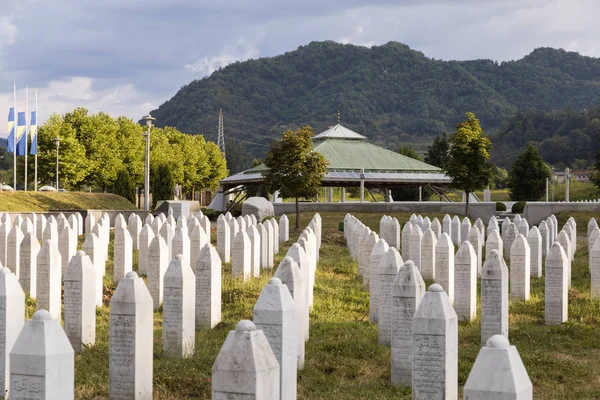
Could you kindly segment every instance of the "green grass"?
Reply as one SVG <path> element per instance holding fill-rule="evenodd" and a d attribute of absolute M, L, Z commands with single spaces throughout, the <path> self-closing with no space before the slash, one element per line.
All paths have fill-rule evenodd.
<path fill-rule="evenodd" d="M 17 192 L 0 192 L 0 212 L 42 212 L 52 210 L 98 209 L 101 210 L 136 210 L 137 208 L 130 202 L 124 198 L 115 194 L 101 193 L 71 192 L 31 192 L 15 191 Z"/>
<path fill-rule="evenodd" d="M 311 313 L 310 339 L 306 346 L 306 366 L 298 375 L 298 399 L 411 399 L 410 388 L 395 388 L 390 385 L 390 348 L 377 344 L 377 327 L 368 322 L 369 296 L 357 278 L 357 266 L 346 249 L 342 233 L 337 230 L 338 224 L 344 217 L 344 213 L 323 213 L 323 239 L 315 286 L 314 307 Z M 534 386 L 534 398 L 539 399 L 600 399 L 600 345 L 600 300 L 591 299 L 585 234 L 588 220 L 594 214 L 574 213 L 580 237 L 578 250 L 572 269 L 572 287 L 569 292 L 569 321 L 561 326 L 544 326 L 544 279 L 532 279 L 531 301 L 510 302 L 510 342 L 517 346 Z M 262 270 L 261 276 L 244 283 L 231 277 L 231 265 L 226 263 L 223 267 L 223 321 L 215 329 L 196 332 L 196 354 L 191 359 L 177 360 L 163 357 L 161 349 L 161 313 L 155 312 L 154 337 L 154 399 L 211 399 L 211 368 L 227 334 L 239 320 L 252 318 L 252 309 L 262 289 L 275 270 Z M 108 303 L 114 288 L 112 284 L 112 244 L 106 268 L 104 306 L 97 311 L 97 343 L 76 356 L 76 399 L 103 399 L 108 397 Z M 480 320 L 461 324 L 459 328 L 459 387 L 461 391 L 480 348 Z M 368 226 L 378 230 L 380 213 L 354 214 Z M 275 262 L 280 261 L 293 241 L 281 246 Z M 311 215 L 301 214 L 301 227 L 309 222 Z M 392 214 L 402 222 L 409 218 L 409 214 Z M 28 316 L 33 312 L 34 302 L 28 299 Z M 558 215 L 561 228 L 568 216 Z M 134 254 L 134 269 L 137 269 L 137 255 Z M 290 233 L 294 241 L 299 232 Z"/>

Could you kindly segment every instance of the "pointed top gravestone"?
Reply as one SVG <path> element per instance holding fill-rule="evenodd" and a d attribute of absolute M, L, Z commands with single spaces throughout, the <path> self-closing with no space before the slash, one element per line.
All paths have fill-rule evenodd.
<path fill-rule="evenodd" d="M 545 261 L 545 325 L 558 325 L 567 321 L 568 317 L 568 256 L 559 242 L 555 242 L 551 247 Z"/>
<path fill-rule="evenodd" d="M 526 219 L 521 219 L 518 224 L 517 227 L 518 232 L 525 237 L 527 237 L 529 233 L 529 225 Z"/>
<path fill-rule="evenodd" d="M 392 290 L 394 281 L 400 268 L 404 262 L 398 251 L 394 247 L 390 247 L 383 257 L 380 264 L 378 273 L 379 281 L 379 302 L 378 325 L 378 340 L 379 344 L 390 345 L 391 343 L 392 311 L 393 305 Z"/>
<path fill-rule="evenodd" d="M 371 323 L 377 323 L 379 311 L 379 280 L 378 276 L 379 272 L 379 266 L 386 252 L 388 251 L 389 247 L 386 241 L 380 238 L 373 247 L 370 257 L 370 273 L 369 288 L 370 302 L 369 315 Z"/>
<path fill-rule="evenodd" d="M 530 249 L 530 276 L 533 277 L 538 278 L 542 276 L 542 258 L 543 254 L 542 247 L 543 241 L 540 232 L 536 226 L 532 226 L 527 237 L 527 241 Z"/>
<path fill-rule="evenodd" d="M 508 337 L 508 269 L 504 260 L 499 254 L 498 250 L 492 250 L 482 269 L 481 284 L 481 342 L 483 346 L 491 336 L 498 334 Z"/>
<path fill-rule="evenodd" d="M 421 274 L 424 279 L 435 279 L 435 248 L 437 244 L 437 239 L 433 230 L 430 228 L 424 232 L 423 237 L 421 243 L 421 263 L 420 268 Z"/>
<path fill-rule="evenodd" d="M 438 218 L 434 218 L 433 222 L 432 220 L 431 228 L 436 237 L 437 240 L 441 234 L 441 226 L 440 222 Z"/>
<path fill-rule="evenodd" d="M 461 241 L 461 224 L 460 220 L 456 214 L 452 219 L 451 222 L 451 233 L 450 238 L 451 236 L 452 242 L 456 245 L 460 245 Z"/>
<path fill-rule="evenodd" d="M 37 256 L 36 287 L 36 310 L 47 310 L 55 320 L 60 320 L 61 314 L 61 256 L 55 243 L 50 240 L 46 240 L 43 244 Z"/>
<path fill-rule="evenodd" d="M 451 302 L 454 302 L 454 278 L 455 274 L 454 269 L 454 246 L 450 238 L 446 233 L 442 233 L 438 239 L 435 250 L 436 254 L 435 275 L 435 281 L 444 288 Z"/>
<path fill-rule="evenodd" d="M 597 221 L 596 220 L 593 216 L 589 221 L 587 227 L 587 236 L 589 237 L 593 229 L 598 227 Z"/>
<path fill-rule="evenodd" d="M 405 259 L 411 259 L 410 246 L 410 238 L 412 234 L 413 227 L 411 223 L 407 223 L 403 226 L 402 231 L 402 241 L 401 239 L 402 245 L 402 258 Z"/>
<path fill-rule="evenodd" d="M 196 277 L 196 305 L 195 310 L 197 330 L 207 328 L 211 329 L 221 321 L 221 295 L 222 291 L 221 286 L 221 271 L 222 265 L 221 260 L 216 250 L 210 243 L 206 243 L 200 252 L 194 264 L 194 270 Z"/>
<path fill-rule="evenodd" d="M 527 240 L 522 234 L 518 234 L 514 241 L 511 249 L 510 264 L 510 298 L 513 300 L 528 300 L 530 295 L 531 257 L 531 251 Z"/>
<path fill-rule="evenodd" d="M 7 394 L 10 386 L 10 352 L 25 322 L 25 294 L 19 284 L 17 277 L 7 268 L 0 266 L 0 324 L 1 328 L 0 333 L 0 393 Z"/>
<path fill-rule="evenodd" d="M 455 274 L 454 281 L 454 307 L 457 315 L 460 321 L 471 321 L 476 317 L 477 305 L 477 256 L 470 242 L 464 241 L 458 250 L 455 256 L 454 263 Z"/>
<path fill-rule="evenodd" d="M 464 217 L 461 223 L 460 229 L 462 242 L 463 242 L 468 239 L 467 238 L 467 237 L 472 225 L 471 222 L 468 217 Z"/>

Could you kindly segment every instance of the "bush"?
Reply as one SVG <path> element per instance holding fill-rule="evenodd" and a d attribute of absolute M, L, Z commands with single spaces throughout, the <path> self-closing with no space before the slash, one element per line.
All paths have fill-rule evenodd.
<path fill-rule="evenodd" d="M 506 204 L 502 202 L 496 202 L 496 211 L 506 211 L 507 209 Z"/>
<path fill-rule="evenodd" d="M 519 201 L 515 203 L 514 203 L 511 209 L 512 213 L 520 214 L 523 213 L 524 209 L 525 209 L 526 203 L 525 201 Z"/>
<path fill-rule="evenodd" d="M 174 181 L 172 169 L 170 165 L 165 163 L 166 164 L 160 164 L 152 167 L 150 176 L 152 193 L 152 209 L 156 209 L 156 205 L 159 200 L 172 200 L 173 198 Z"/>
<path fill-rule="evenodd" d="M 136 197 L 135 186 L 127 169 L 122 169 L 118 172 L 113 188 L 113 192 L 125 198 L 135 205 L 136 203 Z"/>

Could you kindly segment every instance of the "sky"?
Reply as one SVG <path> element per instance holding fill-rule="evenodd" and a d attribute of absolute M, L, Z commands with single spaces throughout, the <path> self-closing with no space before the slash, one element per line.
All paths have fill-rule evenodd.
<path fill-rule="evenodd" d="M 39 119 L 43 122 L 51 113 L 64 113 L 81 106 L 96 112 L 103 111 L 115 116 L 123 115 L 137 120 L 173 96 L 179 88 L 195 79 L 199 79 L 232 62 L 277 55 L 314 41 L 328 40 L 365 46 L 381 45 L 391 41 L 400 41 L 434 59 L 455 60 L 487 58 L 499 61 L 518 59 L 539 47 L 554 47 L 600 58 L 600 26 L 597 19 L 600 14 L 600 1 L 593 0 L 217 0 L 0 0 L 0 120 L 13 103 L 13 81 L 17 84 L 17 107 L 20 112 L 25 110 L 25 85 L 29 87 L 29 111 L 34 108 L 34 88 L 38 88 Z M 6 137 L 5 125 L 0 123 L 0 137 Z"/>

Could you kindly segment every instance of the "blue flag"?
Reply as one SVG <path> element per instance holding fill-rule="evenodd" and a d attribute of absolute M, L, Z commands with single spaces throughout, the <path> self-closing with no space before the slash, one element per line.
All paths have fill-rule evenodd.
<path fill-rule="evenodd" d="M 26 117 L 25 112 L 18 112 L 18 120 L 16 132 L 17 145 L 16 152 L 16 156 L 24 156 L 26 153 L 27 136 L 26 131 Z"/>
<path fill-rule="evenodd" d="M 31 140 L 30 154 L 34 155 L 38 153 L 37 144 L 37 111 L 32 111 L 31 114 L 30 130 Z"/>
<path fill-rule="evenodd" d="M 7 151 L 10 153 L 14 152 L 14 138 L 15 122 L 14 107 L 9 108 L 8 125 L 7 131 L 8 133 L 7 141 L 8 139 L 7 147 Z"/>

